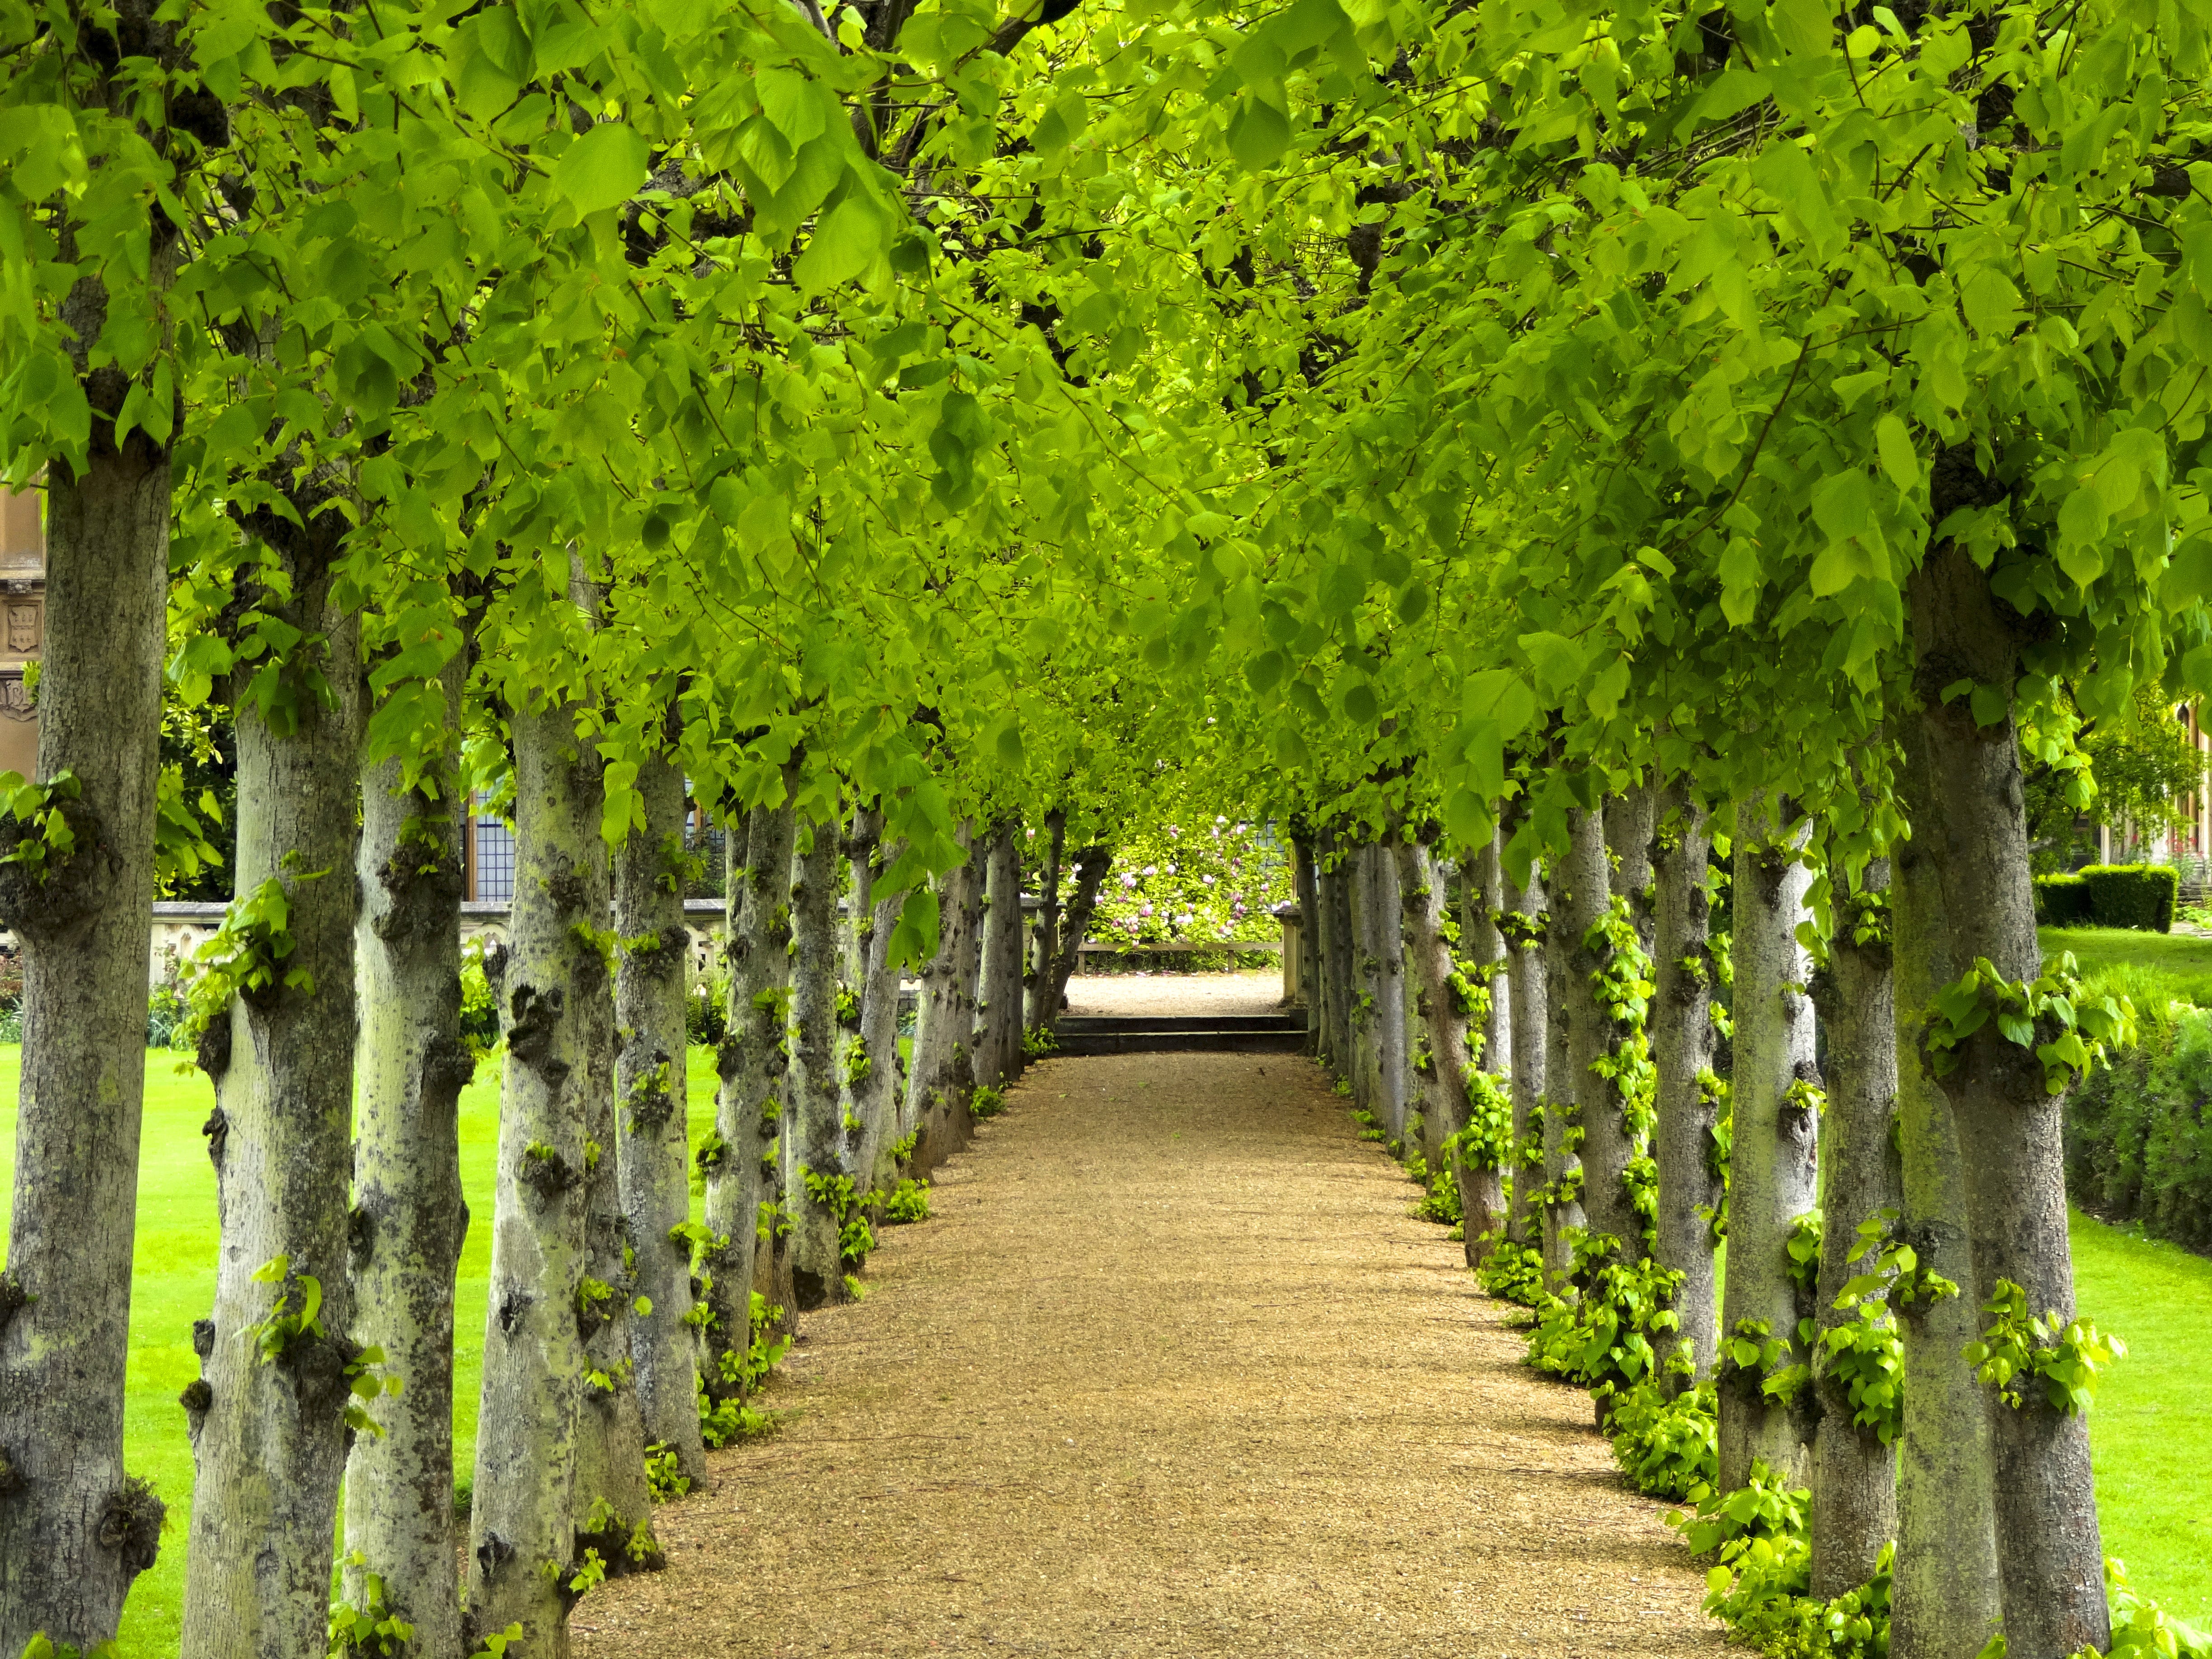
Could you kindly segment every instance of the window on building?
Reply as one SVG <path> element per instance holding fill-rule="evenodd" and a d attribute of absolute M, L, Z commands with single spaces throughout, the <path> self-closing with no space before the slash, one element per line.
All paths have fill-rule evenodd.
<path fill-rule="evenodd" d="M 473 897 L 479 902 L 511 902 L 514 894 L 514 842 L 513 834 L 506 823 L 497 818 L 479 817 L 472 819 L 473 848 Z"/>

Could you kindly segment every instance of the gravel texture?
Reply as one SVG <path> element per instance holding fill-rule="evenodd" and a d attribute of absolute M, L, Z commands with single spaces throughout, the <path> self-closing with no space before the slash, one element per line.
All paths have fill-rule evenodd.
<path fill-rule="evenodd" d="M 1486 1659 L 1488 1656 L 1717 1653 L 1721 1635 L 1699 1613 L 1702 1575 L 1655 1504 L 1620 1483 L 1583 1395 L 1527 1372 L 1504 1306 L 1481 1297 L 1443 1231 L 1407 1216 L 1415 1190 L 1378 1149 L 1360 1141 L 1313 1063 L 1292 1057 L 1199 1054 L 1051 1060 L 1037 1065 L 937 1183 L 932 1223 L 885 1231 L 864 1303 L 806 1316 L 803 1339 L 763 1402 L 787 1414 L 781 1432 L 714 1456 L 715 1488 L 659 1511 L 669 1570 L 594 1589 L 575 1610 L 576 1651 L 586 1659 L 1002 1652 L 1125 1659 L 1221 1655 Z"/>
<path fill-rule="evenodd" d="M 1283 1012 L 1280 969 L 1266 970 L 1180 975 L 1139 973 L 1077 975 L 1068 982 L 1069 1013 L 1077 1016 L 1263 1015 Z"/>

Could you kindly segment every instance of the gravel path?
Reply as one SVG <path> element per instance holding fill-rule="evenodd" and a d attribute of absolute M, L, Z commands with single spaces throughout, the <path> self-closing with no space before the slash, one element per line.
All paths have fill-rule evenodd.
<path fill-rule="evenodd" d="M 1076 975 L 1068 983 L 1069 1013 L 1080 1016 L 1186 1015 L 1267 1015 L 1282 1012 L 1282 980 L 1279 968 L 1263 970 L 1180 975 L 1121 974 Z"/>
<path fill-rule="evenodd" d="M 815 1315 L 765 1403 L 790 1413 L 781 1433 L 715 1456 L 716 1488 L 659 1512 L 670 1569 L 592 1591 L 573 1621 L 582 1659 L 1006 1652 L 1115 1659 L 1348 1655 L 1364 1659 L 1516 1659 L 1516 1656 L 1718 1655 L 1719 1631 L 1699 1616 L 1701 1575 L 1658 1509 L 1618 1482 L 1583 1395 L 1528 1373 L 1503 1306 L 1480 1296 L 1443 1231 L 1407 1217 L 1413 1189 L 1377 1149 L 1360 1142 L 1310 1061 L 1285 1056 L 1192 1054 L 1064 1059 L 1040 1063 L 937 1184 L 932 1223 L 886 1232 L 864 1304 Z"/>

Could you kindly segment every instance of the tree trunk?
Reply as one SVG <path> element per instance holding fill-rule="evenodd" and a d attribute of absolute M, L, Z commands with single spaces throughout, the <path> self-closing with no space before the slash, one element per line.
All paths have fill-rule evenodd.
<path fill-rule="evenodd" d="M 897 1162 L 890 1149 L 899 1133 L 896 1121 L 900 1073 L 897 1048 L 900 975 L 889 951 L 904 895 L 880 890 L 881 876 L 896 862 L 902 845 L 886 849 L 881 844 L 883 813 L 871 808 L 856 816 L 854 834 L 849 847 L 852 914 L 854 926 L 858 1022 L 842 1066 L 847 1109 L 860 1127 L 851 1151 L 849 1170 L 857 1192 L 876 1194 L 895 1189 L 898 1177 Z"/>
<path fill-rule="evenodd" d="M 353 1247 L 354 1343 L 380 1351 L 404 1387 L 372 1401 L 368 1408 L 384 1432 L 358 1434 L 347 1460 L 343 1511 L 349 1558 L 343 1590 L 351 1605 L 368 1606 L 367 1577 L 380 1577 L 386 1606 L 413 1626 L 412 1650 L 424 1659 L 459 1659 L 462 1654 L 453 1437 L 455 1279 L 469 1219 L 459 1165 L 458 1101 L 477 1064 L 460 1036 L 459 916 L 465 878 L 458 725 L 468 660 L 459 652 L 441 678 L 451 750 L 435 760 L 416 787 L 403 790 L 398 760 L 364 769 L 358 876 L 363 906 L 357 933 L 360 1009 Z"/>
<path fill-rule="evenodd" d="M 971 1109 L 973 1089 L 987 1081 L 975 1066 L 986 1031 L 981 1006 L 990 843 L 987 838 L 973 841 L 958 893 L 963 912 L 959 939 L 961 950 L 953 969 L 959 1004 L 957 1028 L 962 1035 L 970 1090 L 956 1097 L 942 1091 L 937 1097 L 945 1142 L 952 1152 L 963 1149 L 972 1140 L 975 1121 Z"/>
<path fill-rule="evenodd" d="M 1544 1166 L 1522 1161 L 1522 1149 L 1527 1146 L 1541 1111 L 1547 1126 L 1550 1115 L 1546 1109 L 1550 1021 L 1548 1010 L 1546 930 L 1548 901 L 1540 873 L 1532 866 L 1526 884 L 1516 889 L 1509 879 L 1501 879 L 1501 909 L 1505 913 L 1506 976 L 1510 988 L 1511 1030 L 1510 1091 L 1514 1144 L 1507 1236 L 1523 1246 L 1547 1237 L 1547 1217 L 1538 1213 L 1529 1194 L 1545 1176 Z"/>
<path fill-rule="evenodd" d="M 641 763 L 636 781 L 643 800 L 644 821 L 614 854 L 615 929 L 624 942 L 616 981 L 617 1142 L 622 1206 L 635 1257 L 629 1333 L 641 1428 L 647 1442 L 670 1449 L 695 1490 L 704 1490 L 708 1480 L 699 1425 L 695 1348 L 685 1316 L 691 1311 L 690 1249 L 681 1231 L 690 1216 L 684 963 L 690 945 L 682 883 L 685 797 L 682 773 L 668 760 L 652 756 Z"/>
<path fill-rule="evenodd" d="M 263 959 L 269 983 L 238 994 L 203 1036 L 202 1062 L 216 1082 L 216 1106 L 208 1123 L 222 1237 L 213 1321 L 197 1330 L 204 1389 L 188 1391 L 196 1470 L 180 1650 L 185 1656 L 248 1654 L 283 1659 L 325 1647 L 335 1523 L 345 1461 L 353 1301 L 349 1255 L 352 1138 L 358 773 L 362 693 L 356 619 L 336 607 L 329 568 L 343 519 L 328 508 L 283 552 L 295 584 L 287 620 L 330 641 L 322 663 L 335 706 L 301 683 L 284 735 L 246 697 L 235 708 L 238 781 L 235 925 L 241 904 L 282 890 L 289 907 L 283 927 L 247 930 L 240 950 Z M 295 1320 L 319 1304 L 311 1322 L 289 1336 L 275 1324 L 279 1304 Z"/>
<path fill-rule="evenodd" d="M 1389 1127 L 1392 1153 L 1403 1158 L 1419 1128 L 1409 1089 L 1410 1063 L 1402 914 L 1396 866 L 1390 847 L 1379 841 L 1367 848 L 1376 989 L 1376 1085 L 1382 1103 L 1380 1115 Z"/>
<path fill-rule="evenodd" d="M 1713 1219 L 1724 1195 L 1717 1163 L 1717 1103 L 1701 1079 L 1714 1054 L 1711 1006 L 1714 970 L 1710 946 L 1709 827 L 1703 806 L 1679 793 L 1671 804 L 1656 844 L 1655 991 L 1649 1023 L 1656 1077 L 1655 1159 L 1658 1176 L 1656 1256 L 1662 1267 L 1683 1275 L 1672 1304 L 1699 1381 L 1712 1376 L 1718 1346 Z"/>
<path fill-rule="evenodd" d="M 937 951 L 921 973 L 921 998 L 913 1050 L 909 1109 L 918 1139 L 911 1166 L 918 1176 L 936 1169 L 965 1139 L 953 1138 L 969 1117 L 967 1105 L 975 1085 L 972 1053 L 973 983 L 963 980 L 963 964 L 973 955 L 963 935 L 973 916 L 966 895 L 974 860 L 965 856 L 962 863 L 937 878 L 939 933 Z M 972 830 L 963 823 L 957 838 L 964 854 L 972 851 Z"/>
<path fill-rule="evenodd" d="M 1066 811 L 1055 807 L 1046 813 L 1047 842 L 1040 878 L 1042 904 L 1036 929 L 1031 959 L 1034 964 L 1025 976 L 1024 1026 L 1027 1030 L 1051 1029 L 1059 1011 L 1054 1000 L 1053 970 L 1058 957 L 1061 909 L 1060 890 L 1065 842 Z"/>
<path fill-rule="evenodd" d="M 1296 950 L 1291 963 L 1291 978 L 1297 988 L 1295 1001 L 1305 1010 L 1308 1031 L 1316 1029 L 1318 974 L 1316 872 L 1312 842 L 1309 840 L 1293 840 L 1294 896 L 1298 912 Z"/>
<path fill-rule="evenodd" d="M 2020 644 L 1981 572 L 1964 549 L 1948 542 L 1933 549 L 1910 583 L 1920 725 L 1931 782 L 1928 848 L 1941 885 L 1954 966 L 1986 958 L 2008 981 L 2033 981 L 2040 975 L 2015 727 L 2008 708 L 1994 726 L 1978 726 L 1972 697 L 1943 696 L 1958 681 L 2008 689 L 2020 672 Z M 1992 1019 L 1966 1042 L 1955 1068 L 1938 1080 L 1952 1107 L 1964 1163 L 1977 1308 L 2012 1284 L 2025 1291 L 2028 1314 L 2071 1320 L 2075 1309 L 2063 1166 L 2063 1091 L 2046 1093 L 2044 1072 L 2032 1048 L 2010 1042 Z M 1995 1521 L 2003 1623 L 2010 1659 L 2051 1659 L 2111 1643 L 2086 1415 L 2059 1413 L 2029 1377 L 2018 1409 L 1998 1405 L 1990 1412 Z"/>
<path fill-rule="evenodd" d="M 1496 833 L 1465 861 L 1460 936 L 1474 978 L 1487 993 L 1478 1048 L 1469 1064 L 1489 1077 L 1491 1089 L 1509 1093 L 1513 1064 L 1513 1004 L 1505 940 L 1498 924 L 1504 905 L 1505 885 L 1500 858 L 1503 836 Z M 1506 1188 L 1509 1158 L 1502 1156 L 1485 1161 L 1454 1159 L 1454 1176 L 1461 1198 L 1464 1247 L 1468 1267 L 1476 1267 L 1484 1254 L 1484 1236 L 1501 1234 L 1507 1225 Z"/>
<path fill-rule="evenodd" d="M 793 986 L 791 1011 L 790 1073 L 793 1174 L 791 1190 L 793 1276 L 797 1308 L 803 1312 L 848 1299 L 841 1248 L 840 1176 L 845 1174 L 846 1157 L 838 1061 L 838 963 L 836 904 L 840 848 L 836 821 L 824 819 L 811 825 L 795 866 L 792 893 Z"/>
<path fill-rule="evenodd" d="M 1353 970 L 1347 982 L 1348 1068 L 1354 1107 L 1370 1114 L 1389 1140 L 1397 1137 L 1382 1097 L 1381 1024 L 1381 948 L 1377 922 L 1376 878 L 1371 842 L 1356 843 L 1349 853 L 1348 888 L 1352 917 L 1350 937 Z"/>
<path fill-rule="evenodd" d="M 1059 937 L 1059 956 L 1053 967 L 1049 1024 L 1054 1028 L 1067 1003 L 1066 988 L 1079 960 L 1079 951 L 1094 914 L 1099 889 L 1111 865 L 1112 848 L 1094 844 L 1077 853 L 1074 892 L 1066 910 L 1064 925 Z"/>
<path fill-rule="evenodd" d="M 726 953 L 730 969 L 726 1036 L 718 1053 L 717 1141 L 700 1154 L 708 1175 L 704 1223 L 711 1241 L 702 1255 L 703 1293 L 711 1311 L 705 1387 L 716 1401 L 738 1398 L 744 1388 L 742 1368 L 750 1345 L 750 1299 L 764 1249 L 760 1235 L 787 1224 L 780 1212 L 769 1209 L 781 1191 L 779 1140 L 788 1064 L 784 1008 L 789 986 L 790 888 L 795 823 L 792 799 L 797 769 L 787 767 L 781 804 L 756 807 L 729 836 Z"/>
<path fill-rule="evenodd" d="M 1905 1304 L 1899 1310 L 1904 1375 L 1904 1435 L 1899 1445 L 1898 1547 L 1893 1562 L 1892 1651 L 1897 1659 L 1974 1659 L 1999 1625 L 2000 1613 L 1993 1502 L 1989 1395 L 1960 1355 L 1980 1334 L 1975 1307 L 1969 1295 Z M 1900 1233 L 1926 1270 L 1966 1287 L 1974 1282 L 1967 1237 L 1966 1174 L 1950 1103 L 1917 1060 L 1923 1024 L 1935 994 L 1956 976 L 1939 872 L 1928 746 L 1917 720 L 1901 721 L 1899 793 L 1906 819 L 1920 831 L 1896 846 L 1893 856 L 1894 997 L 1902 1179 Z"/>
<path fill-rule="evenodd" d="M 1406 896 L 1407 949 L 1418 985 L 1414 1001 L 1426 1033 L 1433 1073 L 1430 1085 L 1443 1136 L 1455 1135 L 1468 1126 L 1472 1110 L 1467 1077 L 1471 1066 L 1469 1023 L 1451 981 L 1455 970 L 1450 949 L 1442 933 L 1447 912 L 1443 880 L 1427 845 L 1407 838 L 1395 848 L 1401 892 Z M 1474 1170 L 1454 1154 L 1454 1176 L 1462 1208 L 1462 1229 L 1470 1267 L 1480 1259 L 1479 1237 L 1498 1226 L 1504 1203 L 1494 1165 Z"/>
<path fill-rule="evenodd" d="M 157 1556 L 164 1505 L 124 1468 L 124 1414 L 142 1104 L 172 471 L 170 456 L 139 430 L 119 455 L 97 440 L 82 477 L 57 464 L 47 485 L 48 571 L 39 700 L 38 778 L 74 774 L 82 793 L 66 815 L 77 837 L 76 853 L 41 888 L 17 878 L 25 866 L 1 866 L 0 908 L 21 947 L 24 1031 L 6 1272 L 0 1274 L 0 1455 L 11 1472 L 10 1490 L 0 1497 L 0 1654 L 18 1655 L 34 1633 L 88 1650 L 113 1638 L 131 1583 Z"/>
<path fill-rule="evenodd" d="M 1622 1039 L 1593 983 L 1594 976 L 1611 963 L 1613 950 L 1600 933 L 1614 891 L 1602 811 L 1570 811 L 1570 851 L 1554 896 L 1555 921 L 1565 928 L 1568 971 L 1567 1044 L 1577 1121 L 1583 1128 L 1583 1203 L 1589 1235 L 1615 1240 L 1614 1257 L 1626 1262 L 1643 1255 L 1641 1227 L 1626 1178 L 1629 1164 L 1640 1151 L 1626 1115 L 1626 1104 L 1617 1085 L 1596 1069 Z M 1621 817 L 1633 826 L 1636 814 L 1624 811 Z"/>
<path fill-rule="evenodd" d="M 1308 994 L 1310 1018 L 1314 1028 L 1316 1057 L 1327 1070 L 1344 1073 L 1348 1062 L 1340 1037 L 1340 1003 L 1344 991 L 1337 964 L 1337 897 L 1342 873 L 1330 863 L 1336 844 L 1333 833 L 1325 829 L 1317 835 L 1314 889 L 1314 905 L 1306 924 L 1316 938 L 1317 969 Z"/>
<path fill-rule="evenodd" d="M 1728 1492 L 1747 1485 L 1754 1459 L 1798 1485 L 1806 1474 L 1802 1430 L 1796 1415 L 1761 1392 L 1766 1377 L 1805 1359 L 1794 1338 L 1799 1310 L 1786 1248 L 1794 1223 L 1817 1204 L 1818 1109 L 1794 1084 L 1817 1086 L 1808 961 L 1796 929 L 1808 918 L 1805 901 L 1811 874 L 1799 857 L 1809 824 L 1784 825 L 1771 807 L 1755 798 L 1739 804 L 1735 851 L 1733 959 L 1735 963 L 1733 1103 L 1729 1255 L 1723 1323 L 1723 1340 L 1735 1336 L 1747 1322 L 1765 1326 L 1764 1340 L 1781 1346 L 1771 1364 L 1720 1365 L 1718 1457 L 1719 1489 Z"/>
<path fill-rule="evenodd" d="M 645 1438 L 636 1392 L 631 1325 L 635 1297 L 630 1238 L 619 1174 L 621 1124 L 617 1105 L 617 1033 L 611 946 L 593 945 L 579 962 L 575 987 L 586 1066 L 586 1281 L 578 1315 L 585 1330 L 586 1371 L 579 1419 L 575 1496 L 578 1553 L 596 1548 L 610 1575 L 665 1565 L 650 1532 L 651 1497 L 644 1470 Z M 586 909 L 602 930 L 611 913 L 610 855 L 599 830 L 604 787 L 597 746 L 586 744 L 580 767 L 592 799 L 577 802 L 587 816 L 579 828 L 592 856 L 581 867 L 586 883 Z"/>
<path fill-rule="evenodd" d="M 1626 899 L 1643 947 L 1649 953 L 1655 939 L 1656 893 L 1654 854 L 1660 791 L 1648 781 L 1607 799 L 1604 809 L 1606 843 L 1614 860 L 1611 878 L 1611 892 Z"/>
<path fill-rule="evenodd" d="M 1828 1036 L 1827 1102 L 1820 1169 L 1825 1236 L 1814 1316 L 1821 1333 L 1855 1322 L 1858 1313 L 1835 1306 L 1846 1282 L 1872 1264 L 1849 1260 L 1858 1227 L 1899 1203 L 1899 1182 L 1890 1143 L 1898 1074 L 1887 921 L 1878 908 L 1889 886 L 1887 861 L 1870 861 L 1856 891 L 1848 890 L 1843 872 L 1831 869 L 1838 899 L 1829 964 L 1812 980 L 1814 1002 Z M 1895 1452 L 1869 1428 L 1855 1426 L 1845 1377 L 1816 1355 L 1814 1366 L 1816 1428 L 1812 1456 L 1812 1595 L 1826 1601 L 1869 1581 L 1881 1548 L 1894 1537 L 1897 1522 Z"/>
<path fill-rule="evenodd" d="M 1322 896 L 1328 912 L 1331 942 L 1327 975 L 1331 986 L 1334 1067 L 1345 1082 L 1356 1087 L 1358 1060 L 1359 1000 L 1364 984 L 1360 969 L 1358 881 L 1359 848 L 1340 836 L 1336 840 L 1337 862 Z"/>
<path fill-rule="evenodd" d="M 590 908 L 599 842 L 599 769 L 575 731 L 575 709 L 558 705 L 510 715 L 515 766 L 515 874 L 507 959 L 496 984 L 508 1051 L 503 1079 L 489 1284 L 473 1488 L 466 1633 L 473 1641 L 520 1622 L 532 1656 L 567 1654 L 569 1570 L 575 1565 L 578 1443 L 586 1351 L 581 1293 L 588 1272 L 590 1000 L 605 983 L 592 933 L 605 920 Z"/>
<path fill-rule="evenodd" d="M 1010 817 L 995 825 L 988 850 L 981 960 L 978 997 L 980 1018 L 978 1081 L 1001 1089 L 1012 1086 L 1023 1067 L 1023 920 L 1018 819 Z"/>

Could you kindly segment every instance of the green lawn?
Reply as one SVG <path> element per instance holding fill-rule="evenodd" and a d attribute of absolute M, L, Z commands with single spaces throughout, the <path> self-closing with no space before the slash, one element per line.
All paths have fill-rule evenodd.
<path fill-rule="evenodd" d="M 2121 1335 L 2130 1352 L 2099 1380 L 2090 1425 L 2105 1550 L 2125 1562 L 2134 1587 L 2193 1623 L 2212 1617 L 2212 1462 L 2203 1453 L 2212 1443 L 2212 1401 L 2200 1382 L 2204 1347 L 2212 1332 L 2212 1262 L 2162 1242 L 2141 1238 L 2076 1213 L 2071 1227 L 2079 1307 L 2104 1332 Z"/>
<path fill-rule="evenodd" d="M 2212 1007 L 2212 938 L 2178 933 L 2164 935 L 2128 929 L 2082 927 L 2038 929 L 2046 959 L 2071 951 L 2087 986 L 2106 986 L 2134 1000 L 2140 1012 L 2154 1001 L 2179 998 L 2204 1007 Z"/>
<path fill-rule="evenodd" d="M 179 1393 L 198 1372 L 191 1342 L 191 1325 L 211 1309 L 218 1242 L 214 1177 L 200 1130 L 213 1103 L 212 1087 L 196 1070 L 177 1071 L 183 1056 L 155 1050 L 148 1054 L 148 1089 L 142 1148 L 132 1330 L 126 1401 L 127 1459 L 131 1471 L 150 1479 L 170 1508 L 163 1548 L 157 1565 L 137 1581 L 126 1611 L 120 1645 L 126 1659 L 161 1659 L 177 1651 L 192 1465 Z M 457 1298 L 456 1441 L 463 1474 L 467 1471 L 477 1421 L 481 1336 L 485 1319 L 497 1124 L 497 1069 L 488 1062 L 461 1099 L 462 1176 L 473 1220 L 461 1260 Z M 0 1170 L 12 1173 L 20 1048 L 0 1045 Z M 695 1138 L 712 1123 L 713 1050 L 694 1048 L 689 1056 L 690 1116 Z M 11 1198 L 12 1180 L 0 1181 L 0 1241 Z"/>

